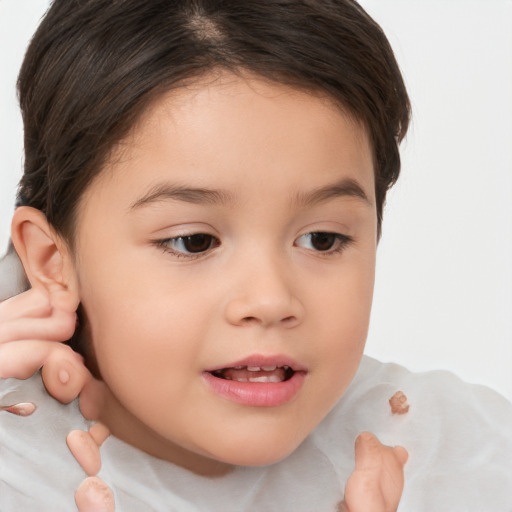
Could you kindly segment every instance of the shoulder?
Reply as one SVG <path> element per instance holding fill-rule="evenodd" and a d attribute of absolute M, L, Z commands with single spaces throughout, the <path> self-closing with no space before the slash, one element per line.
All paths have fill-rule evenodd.
<path fill-rule="evenodd" d="M 338 409 L 351 412 L 358 421 L 365 422 L 378 420 L 378 424 L 393 428 L 405 425 L 436 431 L 437 426 L 442 427 L 443 431 L 455 429 L 460 433 L 468 426 L 469 433 L 474 433 L 477 425 L 491 430 L 500 436 L 509 438 L 512 425 L 512 404 L 496 392 L 484 386 L 466 383 L 450 372 L 441 370 L 418 373 L 412 372 L 395 363 L 383 363 L 368 357 L 364 357 L 356 376 L 337 406 Z M 389 400 L 399 391 L 407 398 L 408 408 L 398 411 Z M 474 423 L 469 427 L 466 422 L 471 419 Z"/>
<path fill-rule="evenodd" d="M 0 257 L 0 301 L 4 300 L 17 294 L 29 288 L 28 281 L 24 272 L 23 267 L 13 247 L 12 243 L 10 243 L 6 254 Z"/>
<path fill-rule="evenodd" d="M 7 406 L 20 403 L 30 403 L 36 406 L 35 412 L 28 416 L 21 416 L 0 410 L 0 510 L 42 510 L 67 511 L 75 509 L 74 492 L 84 477 L 84 473 L 73 458 L 66 445 L 66 436 L 72 429 L 87 429 L 87 423 L 80 413 L 76 402 L 65 406 L 51 398 L 46 392 L 39 373 L 26 380 L 0 379 L 0 406 Z"/>
<path fill-rule="evenodd" d="M 512 405 L 501 395 L 483 386 L 468 384 L 449 372 L 437 371 L 414 373 L 396 364 L 379 362 L 365 356 L 350 387 L 320 428 L 321 437 L 334 441 L 342 432 L 346 439 L 335 443 L 346 453 L 353 448 L 353 442 L 361 431 L 372 431 L 384 444 L 405 446 L 409 453 L 409 460 L 406 466 L 406 487 L 402 502 L 403 510 L 472 511 L 490 510 L 497 511 L 508 511 L 512 509 L 512 413 Z M 407 398 L 404 414 L 393 413 L 389 400 L 398 392 L 402 392 Z"/>

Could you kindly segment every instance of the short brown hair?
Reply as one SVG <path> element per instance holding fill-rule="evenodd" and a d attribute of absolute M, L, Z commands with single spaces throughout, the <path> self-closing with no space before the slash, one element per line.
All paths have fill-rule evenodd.
<path fill-rule="evenodd" d="M 129 131 L 150 101 L 159 94 L 180 86 L 216 68 L 226 68 L 234 72 L 249 71 L 265 78 L 296 87 L 325 92 L 353 117 L 363 123 L 370 137 L 374 155 L 377 209 L 379 232 L 386 192 L 398 177 L 400 169 L 399 145 L 409 124 L 410 105 L 403 81 L 391 48 L 382 30 L 354 0 L 54 0 L 29 46 L 18 80 L 18 88 L 25 129 L 25 167 L 18 194 L 18 205 L 28 205 L 43 211 L 54 228 L 69 240 L 73 239 L 76 209 L 82 194 L 101 169 L 113 148 Z"/>

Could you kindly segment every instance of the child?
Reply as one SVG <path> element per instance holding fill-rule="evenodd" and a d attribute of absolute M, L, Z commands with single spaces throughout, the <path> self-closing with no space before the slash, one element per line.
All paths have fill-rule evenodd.
<path fill-rule="evenodd" d="M 63 407 L 45 394 L 39 374 L 24 381 L 5 379 L 0 387 L 2 444 L 0 473 L 2 510 L 71 510 L 75 489 L 81 510 L 91 507 L 90 487 L 79 487 L 86 474 L 101 477 L 113 494 L 98 480 L 88 480 L 107 493 L 102 507 L 119 510 L 332 510 L 396 511 L 402 490 L 403 448 L 386 448 L 368 433 L 359 438 L 354 472 L 353 443 L 359 433 L 371 430 L 386 445 L 403 444 L 410 453 L 400 510 L 510 510 L 512 407 L 485 388 L 466 386 L 444 372 L 420 376 L 362 357 L 370 311 L 376 249 L 386 192 L 399 175 L 398 144 L 408 128 L 409 104 L 398 68 L 383 33 L 356 3 L 349 1 L 155 1 L 56 0 L 35 35 L 20 73 L 19 90 L 25 125 L 25 168 L 11 237 L 33 289 L 1 304 L 0 376 L 26 378 L 44 363 L 41 376 L 50 393 L 65 403 L 85 385 L 80 409 L 86 418 L 101 421 L 93 427 L 82 416 L 75 402 Z M 57 342 L 70 339 L 95 379 L 91 379 L 78 358 Z M 71 430 L 91 431 L 69 436 L 68 443 L 80 466 L 63 443 Z M 97 446 L 101 445 L 101 472 Z"/>

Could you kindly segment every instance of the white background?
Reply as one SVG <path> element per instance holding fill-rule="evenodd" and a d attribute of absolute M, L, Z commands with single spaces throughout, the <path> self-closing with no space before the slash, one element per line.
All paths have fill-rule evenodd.
<path fill-rule="evenodd" d="M 449 369 L 468 381 L 487 384 L 512 399 L 512 0 L 361 0 L 362 4 L 385 30 L 394 48 L 406 79 L 414 110 L 413 126 L 403 149 L 403 172 L 400 182 L 390 194 L 384 220 L 384 233 L 380 246 L 373 317 L 366 352 L 383 360 L 399 362 L 414 370 Z M 26 44 L 47 4 L 48 0 L 0 0 L 0 253 L 6 245 L 16 186 L 22 168 L 22 135 L 14 88 L 16 76 Z"/>

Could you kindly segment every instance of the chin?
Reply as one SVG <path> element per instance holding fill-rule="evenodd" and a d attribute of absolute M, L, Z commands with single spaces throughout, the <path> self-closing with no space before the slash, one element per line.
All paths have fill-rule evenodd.
<path fill-rule="evenodd" d="M 295 441 L 291 439 L 289 433 L 284 433 L 283 435 L 272 437 L 259 436 L 256 438 L 249 438 L 242 439 L 235 443 L 231 440 L 222 452 L 217 451 L 213 457 L 231 465 L 242 466 L 263 466 L 276 463 L 290 455 L 300 445 L 303 440 L 302 438 Z"/>

